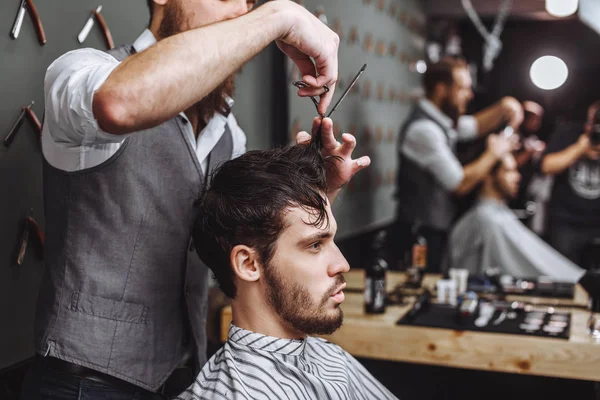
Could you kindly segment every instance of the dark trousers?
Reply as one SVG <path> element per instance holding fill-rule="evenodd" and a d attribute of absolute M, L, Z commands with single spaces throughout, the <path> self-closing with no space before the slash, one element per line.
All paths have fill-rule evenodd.
<path fill-rule="evenodd" d="M 404 263 L 405 259 L 410 263 L 411 259 L 410 254 L 415 238 L 412 232 L 413 224 L 401 221 L 397 221 L 392 225 L 389 237 L 388 250 L 391 260 L 390 264 L 394 270 L 398 265 L 398 260 L 402 260 L 400 263 L 404 269 L 410 266 Z M 421 226 L 418 233 L 426 239 L 427 243 L 427 273 L 443 273 L 443 266 L 447 248 L 448 232 L 439 230 L 429 227 Z"/>
<path fill-rule="evenodd" d="M 139 390 L 125 390 L 111 386 L 92 380 L 66 374 L 65 373 L 53 370 L 49 367 L 38 357 L 33 364 L 26 375 L 23 383 L 22 400 L 160 400 L 167 399 L 160 395 L 151 393 L 140 388 Z"/>
<path fill-rule="evenodd" d="M 574 225 L 562 220 L 550 218 L 549 243 L 558 251 L 576 264 L 584 268 L 588 268 L 583 263 L 582 255 L 587 245 L 591 243 L 593 239 L 600 238 L 600 226 L 583 227 Z"/>

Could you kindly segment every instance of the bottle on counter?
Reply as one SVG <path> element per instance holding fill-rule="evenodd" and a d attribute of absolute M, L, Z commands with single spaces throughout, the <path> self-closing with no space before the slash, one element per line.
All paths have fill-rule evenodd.
<path fill-rule="evenodd" d="M 372 244 L 372 260 L 367 266 L 365 273 L 365 312 L 369 314 L 377 314 L 384 313 L 386 309 L 386 278 L 388 265 L 384 257 L 384 253 L 386 237 L 386 233 L 383 229 L 375 237 Z"/>
<path fill-rule="evenodd" d="M 417 222 L 413 227 L 412 232 L 413 242 L 411 250 L 411 259 L 409 268 L 407 269 L 408 277 L 408 282 L 411 286 L 420 287 L 427 265 L 427 241 L 421 231 L 421 225 Z"/>

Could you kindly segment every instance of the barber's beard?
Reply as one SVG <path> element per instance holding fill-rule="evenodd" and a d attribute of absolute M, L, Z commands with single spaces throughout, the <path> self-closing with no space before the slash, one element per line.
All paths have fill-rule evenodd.
<path fill-rule="evenodd" d="M 449 98 L 443 100 L 440 107 L 441 111 L 445 114 L 453 121 L 454 125 L 455 126 L 456 126 L 461 113 L 460 112 L 459 108 L 451 103 Z"/>
<path fill-rule="evenodd" d="M 217 113 L 226 114 L 229 109 L 226 98 L 233 96 L 234 90 L 234 80 L 235 74 L 228 77 L 211 92 L 192 107 L 199 117 L 199 123 L 200 127 L 205 126 L 212 117 Z M 165 9 L 165 13 L 158 30 L 158 36 L 162 39 L 175 35 L 182 32 L 185 20 L 183 11 L 178 1 L 170 1 Z"/>
<path fill-rule="evenodd" d="M 267 266 L 264 270 L 264 276 L 267 289 L 267 300 L 281 319 L 287 324 L 296 330 L 308 335 L 321 334 L 331 334 L 341 326 L 343 321 L 343 311 L 338 307 L 332 312 L 327 309 L 326 305 L 335 290 L 345 281 L 342 275 L 338 275 L 335 282 L 326 292 L 319 303 L 315 304 L 308 289 L 297 283 L 286 282 L 284 278 L 276 272 L 274 266 Z"/>

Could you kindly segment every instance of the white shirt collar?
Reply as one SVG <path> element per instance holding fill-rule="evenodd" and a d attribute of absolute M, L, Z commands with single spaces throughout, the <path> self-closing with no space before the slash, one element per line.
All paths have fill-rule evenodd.
<path fill-rule="evenodd" d="M 440 124 L 448 129 L 454 129 L 454 123 L 450 117 L 445 114 L 433 103 L 426 98 L 422 98 L 419 102 L 420 107 L 425 111 Z"/>
<path fill-rule="evenodd" d="M 148 29 L 145 29 L 136 40 L 133 45 L 133 47 L 137 53 L 139 53 L 147 49 L 158 42 L 152 32 Z"/>

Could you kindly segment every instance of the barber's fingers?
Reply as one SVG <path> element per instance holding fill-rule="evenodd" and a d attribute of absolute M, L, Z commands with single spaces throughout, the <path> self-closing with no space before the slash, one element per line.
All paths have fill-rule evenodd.
<path fill-rule="evenodd" d="M 369 156 L 363 156 L 358 159 L 354 160 L 354 162 L 356 165 L 356 172 L 367 167 L 371 164 L 371 160 Z"/>
<path fill-rule="evenodd" d="M 519 135 L 512 135 L 508 140 L 509 147 L 509 151 L 511 151 L 517 149 L 521 144 Z"/>
<path fill-rule="evenodd" d="M 306 144 L 310 143 L 311 139 L 311 135 L 307 132 L 305 131 L 300 131 L 296 136 L 296 144 Z"/>
<path fill-rule="evenodd" d="M 339 152 L 340 152 L 340 156 L 345 157 L 351 157 L 352 153 L 354 150 L 356 146 L 356 141 L 355 137 L 351 134 L 347 133 L 343 133 L 345 134 L 342 134 L 342 143 Z"/>
<path fill-rule="evenodd" d="M 321 117 L 317 117 L 313 118 L 311 130 L 311 134 L 307 133 L 309 132 L 303 131 L 299 132 L 296 137 L 296 144 L 308 144 L 312 140 L 312 136 L 314 136 L 317 132 L 321 126 L 322 122 L 321 123 L 322 119 Z"/>
<path fill-rule="evenodd" d="M 321 127 L 322 119 L 321 117 L 314 117 L 312 123 L 312 131 L 311 129 L 312 135 L 315 135 L 320 127 Z"/>
<path fill-rule="evenodd" d="M 298 91 L 298 95 L 303 97 L 310 96 L 321 96 L 328 92 L 330 88 L 320 87 L 316 87 L 306 86 L 308 87 L 299 88 Z"/>
<path fill-rule="evenodd" d="M 323 118 L 321 124 L 321 137 L 322 145 L 323 149 L 330 150 L 335 150 L 339 145 L 335 137 L 333 129 L 333 121 L 329 118 Z"/>
<path fill-rule="evenodd" d="M 296 3 L 291 2 L 270 2 L 278 7 L 288 9 L 288 28 L 283 36 L 277 42 L 280 48 L 299 68 L 306 82 L 314 88 L 321 88 L 327 85 L 330 90 L 321 96 L 318 108 L 319 115 L 325 115 L 333 96 L 338 75 L 338 52 L 340 40 L 338 35 L 309 11 Z M 312 66 L 308 63 L 311 59 L 315 61 Z"/>

